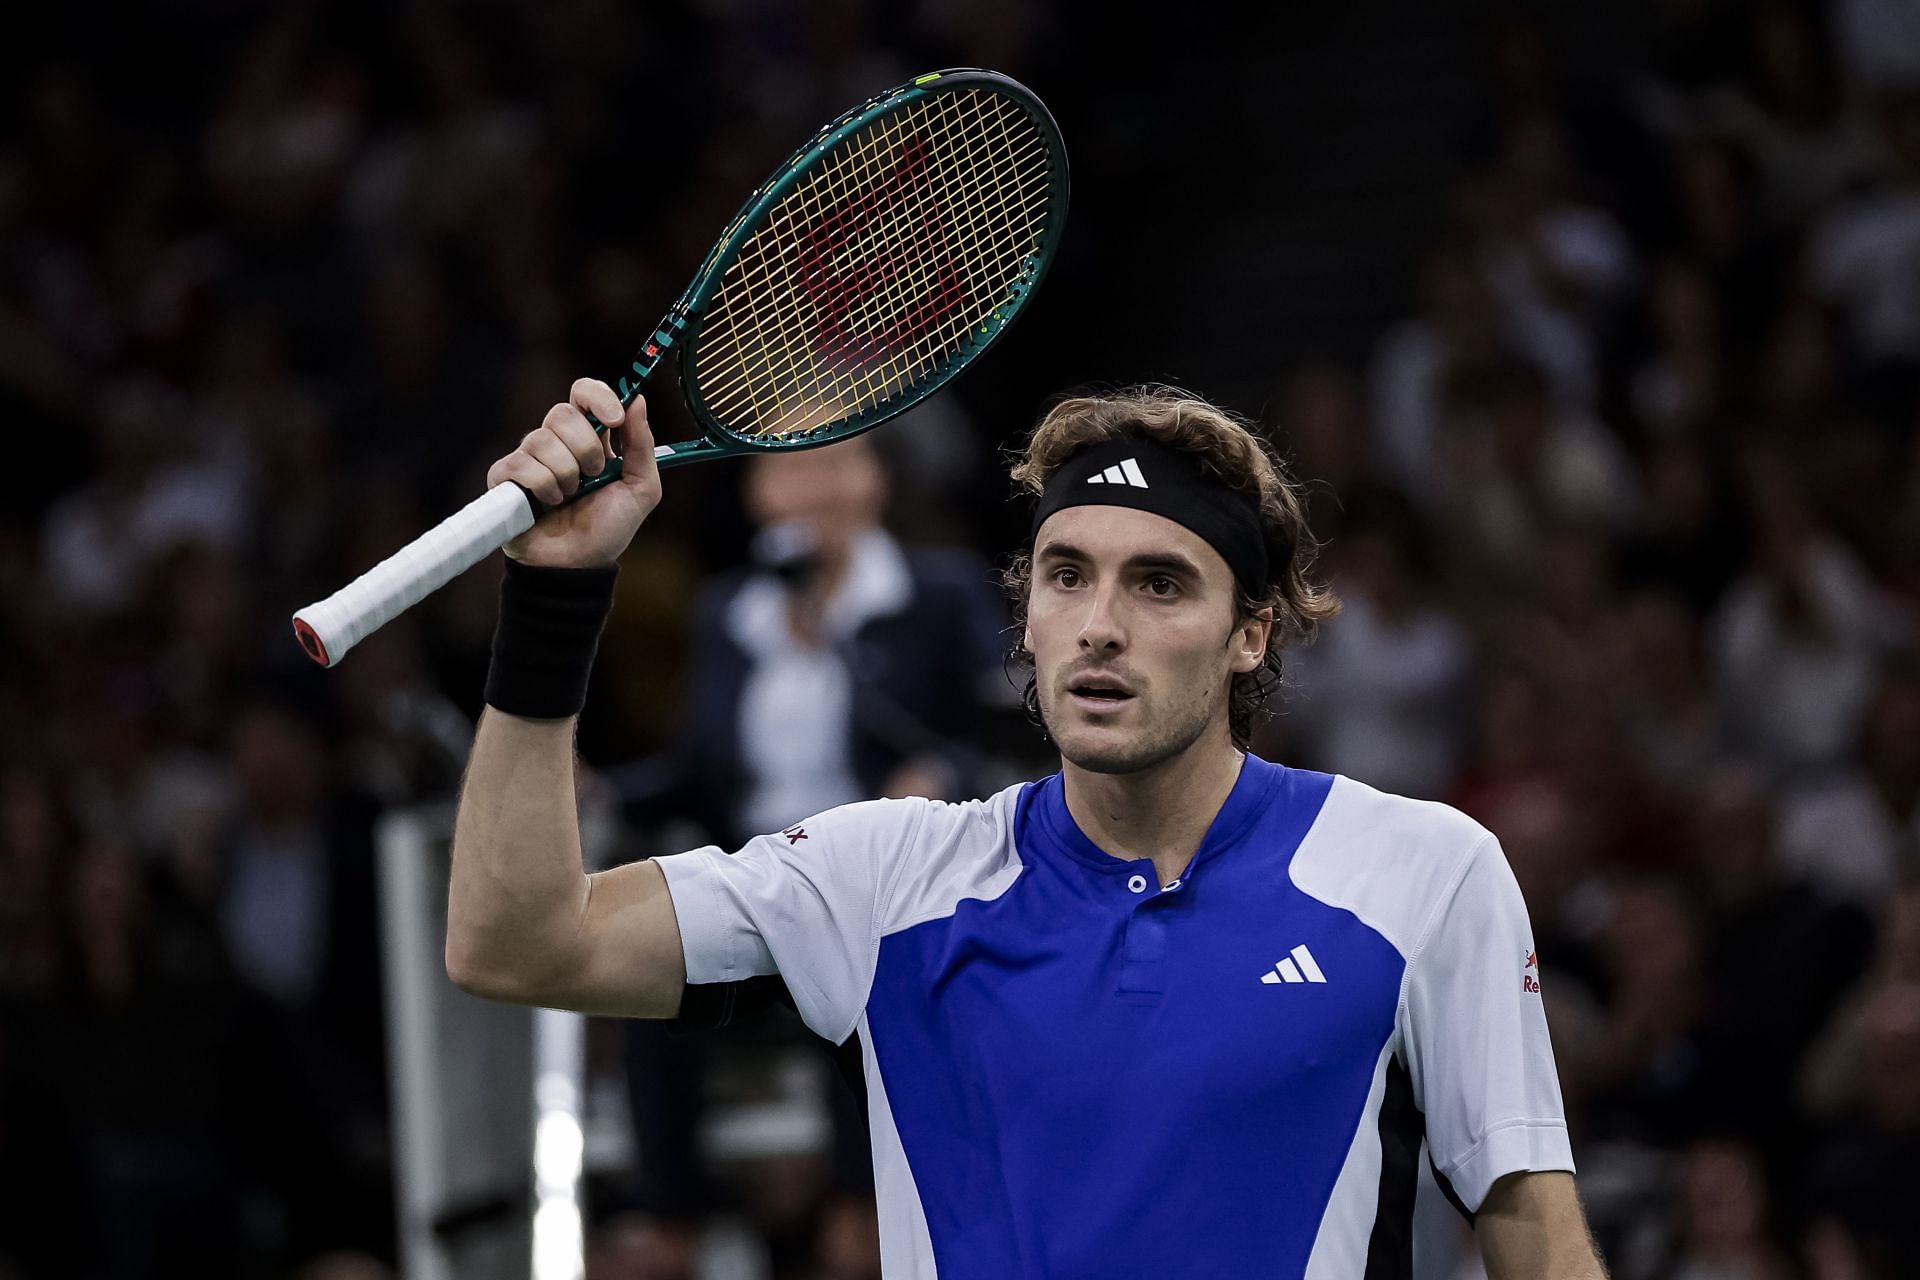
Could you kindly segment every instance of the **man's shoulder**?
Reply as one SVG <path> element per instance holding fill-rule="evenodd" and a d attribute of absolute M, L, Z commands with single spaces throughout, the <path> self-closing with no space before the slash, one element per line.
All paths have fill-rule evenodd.
<path fill-rule="evenodd" d="M 1376 850 L 1402 852 L 1418 857 L 1459 857 L 1491 837 L 1491 832 L 1475 819 L 1450 804 L 1385 791 L 1345 775 L 1335 775 L 1322 818 Z"/>
<path fill-rule="evenodd" d="M 919 921 L 950 913 L 958 902 L 970 898 L 993 898 L 1011 884 L 1021 865 L 1013 840 L 1014 813 L 1024 782 L 985 797 L 958 802 L 912 797 L 866 801 L 840 806 L 797 825 L 789 835 L 810 838 L 817 832 L 825 839 L 827 849 L 850 838 L 864 845 L 884 867 L 877 913 L 883 933 L 897 931 Z"/>
<path fill-rule="evenodd" d="M 1428 920 L 1455 889 L 1476 857 L 1499 856 L 1497 844 L 1485 826 L 1448 804 L 1389 793 L 1337 774 L 1318 818 L 1294 857 L 1289 871 L 1296 885 L 1312 896 L 1352 911 L 1406 955 L 1411 954 Z"/>
<path fill-rule="evenodd" d="M 837 857 L 855 846 L 866 846 L 882 861 L 909 860 L 925 868 L 975 855 L 990 855 L 1008 840 L 1018 796 L 1026 784 L 1017 784 L 989 796 L 956 802 L 913 796 L 864 800 L 839 805 L 804 818 L 780 832 L 762 834 L 757 839 L 794 846 L 809 842 L 808 852 Z"/>

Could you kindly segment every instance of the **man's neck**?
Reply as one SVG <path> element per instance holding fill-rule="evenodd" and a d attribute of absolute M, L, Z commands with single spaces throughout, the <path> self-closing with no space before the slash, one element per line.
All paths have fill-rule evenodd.
<path fill-rule="evenodd" d="M 1206 738 L 1174 757 L 1146 769 L 1128 774 L 1101 774 L 1082 769 L 1064 760 L 1062 769 L 1065 798 L 1069 812 L 1084 834 L 1105 852 L 1122 859 L 1151 858 L 1163 886 L 1183 874 L 1239 776 L 1245 756 L 1225 738 L 1224 728 L 1218 740 Z"/>

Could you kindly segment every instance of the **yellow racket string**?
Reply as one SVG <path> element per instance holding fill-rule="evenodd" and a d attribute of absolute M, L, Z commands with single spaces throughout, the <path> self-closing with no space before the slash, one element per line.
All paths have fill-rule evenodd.
<path fill-rule="evenodd" d="M 965 90 L 932 95 L 877 121 L 817 162 L 744 245 L 709 304 L 693 357 L 693 374 L 705 405 L 718 421 L 736 434 L 778 438 L 797 436 L 855 415 L 930 376 L 1009 301 L 1046 228 L 1051 159 L 1041 130 L 1017 102 L 989 90 Z"/>

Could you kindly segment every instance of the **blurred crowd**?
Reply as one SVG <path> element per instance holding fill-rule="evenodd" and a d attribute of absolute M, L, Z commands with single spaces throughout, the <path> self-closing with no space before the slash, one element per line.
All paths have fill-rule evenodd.
<path fill-rule="evenodd" d="M 1101 6 L 936 0 L 901 6 L 737 0 L 255 4 L 182 0 L 129 13 L 81 4 L 28 18 L 0 60 L 0 411 L 13 447 L 0 526 L 0 1277 L 360 1280 L 388 1275 L 395 1249 L 375 867 L 380 813 L 452 793 L 480 695 L 499 573 L 486 564 L 322 674 L 293 645 L 285 620 L 453 508 L 579 374 L 617 371 L 741 197 L 814 122 L 927 66 L 985 64 L 1028 77 L 1072 126 L 1097 100 L 1075 76 L 1070 38 Z M 1565 72 L 1551 22 L 1488 21 L 1455 185 L 1373 348 L 1327 362 L 1269 350 L 1263 423 L 1304 482 L 1344 614 L 1293 660 L 1285 706 L 1260 732 L 1263 754 L 1459 805 L 1499 834 L 1530 902 L 1587 1205 L 1615 1275 L 1631 1280 L 1883 1280 L 1920 1275 L 1920 278 L 1920 11 L 1906 0 L 1667 0 L 1647 8 L 1642 59 L 1599 82 Z M 991 573 L 1023 527 L 994 461 L 1039 407 L 1008 387 L 1063 389 L 1078 373 L 1012 341 L 989 373 L 830 464 L 683 469 L 627 566 L 581 741 L 600 799 L 631 824 L 626 857 L 667 836 L 725 842 L 862 794 L 967 794 L 1050 766 L 997 680 L 1004 618 Z M 598 1025 L 592 1069 L 632 1083 L 636 1167 L 597 1178 L 589 1208 L 589 1280 L 690 1276 L 708 1214 L 742 1214 L 779 1280 L 871 1280 L 875 1265 L 854 1114 L 814 1154 L 709 1168 L 689 1123 L 719 1073 L 701 1038 Z M 1461 1227 L 1423 1235 L 1422 1275 L 1473 1274 Z M 791 1048 L 774 991 L 759 1026 L 708 1034 Z M 1107 262 L 1093 253 L 1049 286 L 1069 328 L 1075 287 Z M 650 400 L 663 435 L 686 428 L 666 386 Z"/>

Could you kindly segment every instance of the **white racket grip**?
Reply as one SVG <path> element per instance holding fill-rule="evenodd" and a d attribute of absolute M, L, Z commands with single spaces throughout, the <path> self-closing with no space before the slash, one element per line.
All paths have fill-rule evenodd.
<path fill-rule="evenodd" d="M 324 666 L 334 666 L 363 639 L 533 524 L 535 517 L 525 491 L 513 483 L 502 482 L 329 597 L 293 614 L 294 632 L 308 655 Z"/>

